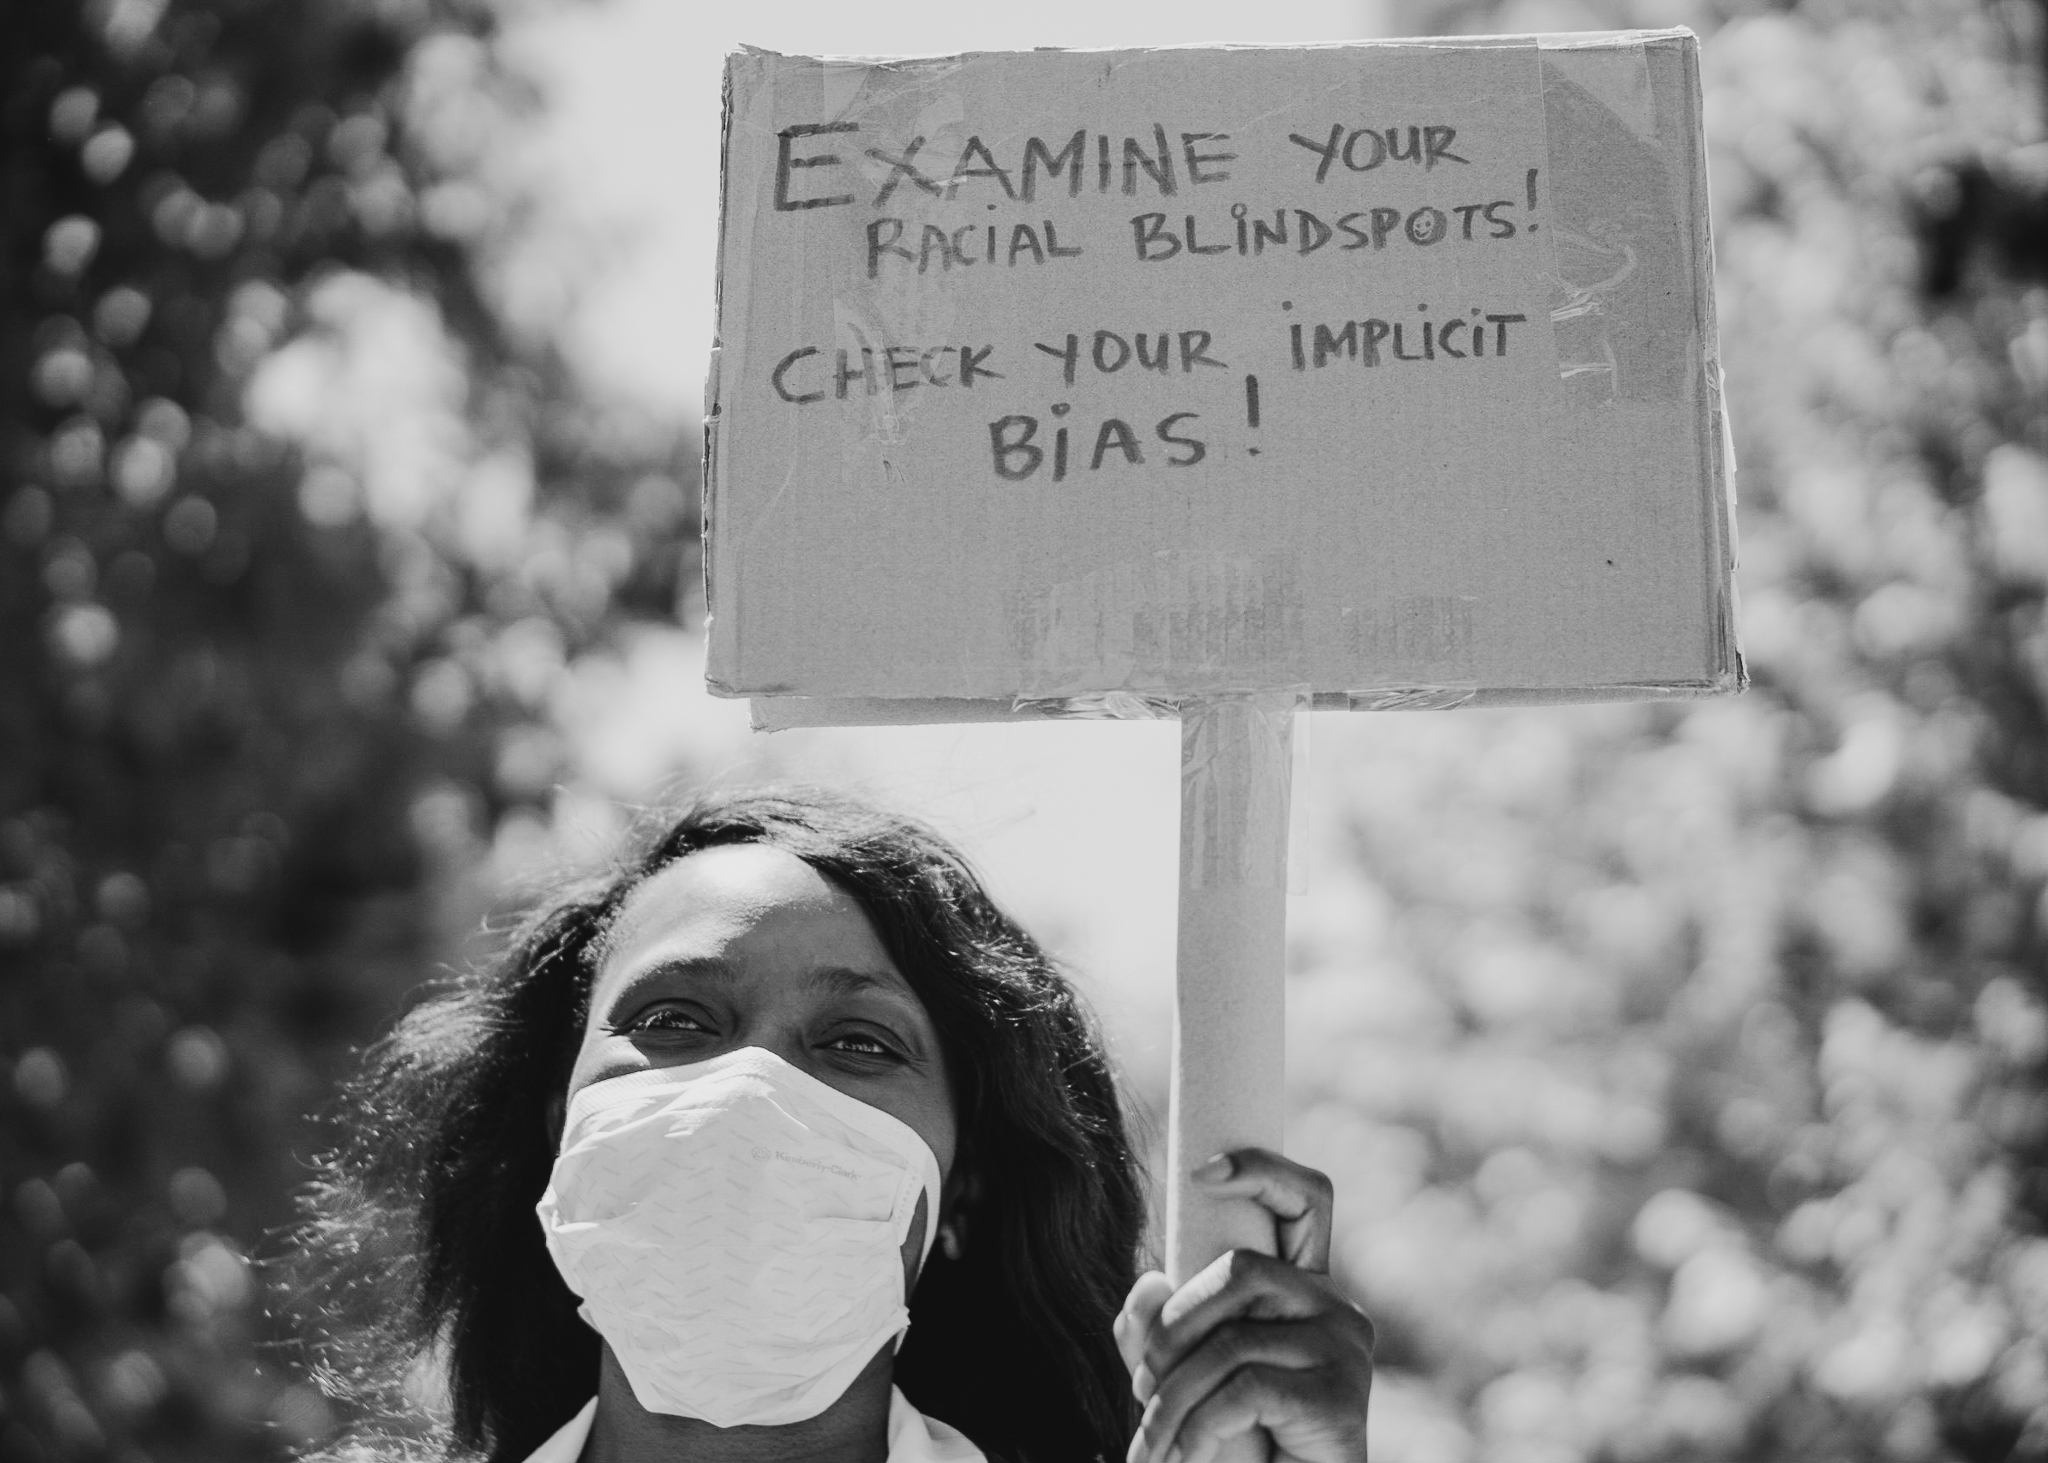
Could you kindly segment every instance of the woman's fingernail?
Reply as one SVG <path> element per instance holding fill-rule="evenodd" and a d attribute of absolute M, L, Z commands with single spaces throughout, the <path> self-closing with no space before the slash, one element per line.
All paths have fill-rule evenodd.
<path fill-rule="evenodd" d="M 1135 1399 L 1142 1404 L 1149 1403 L 1156 1389 L 1156 1383 L 1154 1377 L 1147 1364 L 1141 1362 L 1134 1372 L 1132 1378 L 1132 1389 Z"/>
<path fill-rule="evenodd" d="M 1199 1181 L 1216 1181 L 1230 1177 L 1234 1169 L 1234 1163 L 1228 1155 L 1218 1154 L 1193 1170 L 1192 1177 Z"/>

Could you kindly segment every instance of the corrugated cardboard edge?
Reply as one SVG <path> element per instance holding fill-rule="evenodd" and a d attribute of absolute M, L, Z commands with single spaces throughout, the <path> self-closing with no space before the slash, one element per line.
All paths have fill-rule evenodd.
<path fill-rule="evenodd" d="M 1151 697 L 1125 717 L 1103 707 L 1097 698 L 1084 698 L 1078 703 L 1044 700 L 1015 701 L 937 698 L 853 698 L 787 696 L 750 698 L 753 729 L 771 731 L 811 727 L 1033 722 L 1076 719 L 1163 719 L 1175 714 L 1172 703 Z M 1570 687 L 1488 687 L 1433 686 L 1372 688 L 1346 692 L 1317 692 L 1312 699 L 1313 709 L 1324 711 L 1470 709 L 1702 698 L 1725 695 L 1742 689 L 1743 681 L 1733 672 L 1711 681 Z"/>
<path fill-rule="evenodd" d="M 1699 271 L 1697 296 L 1701 335 L 1703 397 L 1708 409 L 1705 435 L 1710 462 L 1707 482 L 1720 490 L 1705 507 L 1712 535 L 1705 577 L 1710 593 L 1711 661 L 1723 670 L 1711 695 L 1744 691 L 1750 681 L 1741 649 L 1735 576 L 1738 564 L 1735 473 L 1736 467 L 1719 341 L 1709 169 L 1704 128 L 1703 88 L 1698 37 L 1684 28 L 1643 38 L 1644 48 L 1675 46 L 1693 104 L 1686 112 L 1690 133 L 1690 174 L 1695 193 L 1688 210 L 1696 231 L 1693 258 Z"/>
<path fill-rule="evenodd" d="M 729 55 L 722 73 L 719 178 L 720 215 L 714 277 L 714 336 L 710 351 L 703 404 L 702 449 L 700 456 L 700 562 L 706 611 L 705 630 L 707 641 L 712 633 L 714 514 L 719 496 L 714 489 L 720 432 L 727 237 L 726 222 L 734 107 L 733 57 Z M 712 694 L 730 694 L 713 685 Z"/>

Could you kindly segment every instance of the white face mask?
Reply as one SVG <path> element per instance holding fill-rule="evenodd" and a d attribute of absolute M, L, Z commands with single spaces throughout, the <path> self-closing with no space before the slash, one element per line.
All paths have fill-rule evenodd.
<path fill-rule="evenodd" d="M 767 1050 L 751 1047 L 688 1066 L 644 1070 L 591 1084 L 572 1097 L 550 1185 L 536 1207 L 550 1253 L 571 1290 L 582 1298 L 581 1314 L 611 1346 L 642 1408 L 726 1426 L 785 1424 L 817 1416 L 838 1399 L 878 1349 L 909 1326 L 901 1251 L 922 1193 L 928 1206 L 922 1253 L 929 1254 L 937 1224 L 941 1172 L 932 1150 L 909 1125 L 798 1070 Z"/>

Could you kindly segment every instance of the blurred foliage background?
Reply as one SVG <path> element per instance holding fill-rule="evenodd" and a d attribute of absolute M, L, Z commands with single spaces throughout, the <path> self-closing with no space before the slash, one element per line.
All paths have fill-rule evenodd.
<path fill-rule="evenodd" d="M 1326 853 L 1294 915 L 1291 1148 L 1338 1180 L 1340 1275 L 1382 1324 L 1375 1455 L 1386 1460 L 2048 1459 L 2048 259 L 2047 6 L 2022 1 L 1392 0 L 1394 33 L 1690 23 L 1704 35 L 1722 322 L 1737 439 L 1748 696 L 1700 705 L 1322 720 L 1315 749 Z M 255 1271 L 303 1173 L 307 1110 L 504 888 L 611 827 L 590 770 L 597 688 L 661 645 L 640 632 L 695 616 L 694 424 L 627 417 L 589 398 L 507 293 L 531 200 L 501 166 L 498 141 L 544 102 L 502 64 L 491 8 L 457 0 L 11 0 L 0 77 L 0 1461 L 280 1458 L 344 1422 L 301 1376 Z"/>
<path fill-rule="evenodd" d="M 286 1217 L 308 1144 L 302 1118 L 476 912 L 461 892 L 483 836 L 518 842 L 521 811 L 549 798 L 559 752 L 546 707 L 563 666 L 625 618 L 672 614 L 695 513 L 687 434 L 604 431 L 543 346 L 509 332 L 479 283 L 519 201 L 485 179 L 492 142 L 530 100 L 493 65 L 490 12 L 462 2 L 15 0 L 0 23 L 4 286 L 0 330 L 0 1066 L 0 1459 L 274 1458 L 333 1429 L 327 1404 L 284 1365 L 249 1256 Z"/>

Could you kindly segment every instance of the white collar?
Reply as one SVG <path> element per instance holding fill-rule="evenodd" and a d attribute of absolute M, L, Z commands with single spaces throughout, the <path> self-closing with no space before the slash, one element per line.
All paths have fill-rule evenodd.
<path fill-rule="evenodd" d="M 888 1463 L 986 1463 L 985 1455 L 959 1431 L 940 1421 L 924 1417 L 897 1388 L 892 1386 L 888 1433 Z M 592 1429 L 598 1399 L 594 1397 L 527 1459 L 527 1463 L 577 1463 Z"/>

